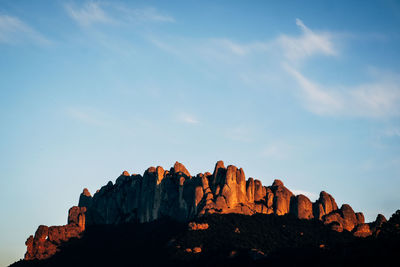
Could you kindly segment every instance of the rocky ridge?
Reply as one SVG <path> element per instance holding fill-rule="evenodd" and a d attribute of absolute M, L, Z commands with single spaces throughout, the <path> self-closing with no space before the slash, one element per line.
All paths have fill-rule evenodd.
<path fill-rule="evenodd" d="M 220 214 L 233 213 L 251 215 L 258 213 L 279 215 L 292 214 L 301 219 L 309 220 L 313 219 L 321 221 L 337 232 L 348 231 L 359 237 L 367 237 L 379 231 L 379 227 L 386 221 L 383 215 L 378 215 L 377 220 L 369 224 L 365 223 L 363 214 L 359 212 L 355 213 L 350 205 L 344 204 L 339 208 L 331 195 L 322 190 L 318 200 L 313 203 L 304 195 L 295 195 L 279 180 L 275 180 L 271 186 L 263 186 L 261 181 L 252 178 L 246 179 L 243 169 L 230 165 L 225 167 L 223 161 L 218 161 L 212 174 L 208 172 L 192 176 L 182 163 L 176 162 L 172 168 L 168 171 L 159 166 L 148 168 L 143 175 L 135 174 L 130 175 L 126 170 L 119 176 L 114 184 L 110 181 L 92 196 L 86 188 L 80 196 L 78 205 L 69 209 L 68 224 L 64 226 L 39 226 L 34 237 L 30 236 L 26 242 L 27 250 L 25 256 L 26 260 L 47 258 L 56 253 L 60 244 L 73 237 L 79 237 L 88 225 L 114 225 L 127 223 L 148 222 L 163 218 L 170 218 L 177 221 L 186 222 L 206 214 Z"/>

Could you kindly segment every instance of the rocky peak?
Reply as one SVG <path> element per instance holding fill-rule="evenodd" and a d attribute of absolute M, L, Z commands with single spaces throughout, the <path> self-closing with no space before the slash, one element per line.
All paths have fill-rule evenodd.
<path fill-rule="evenodd" d="M 212 188 L 213 192 L 216 192 L 216 187 L 221 184 L 223 184 L 225 176 L 226 176 L 226 171 L 227 171 L 224 165 L 224 162 L 220 160 L 216 163 L 210 184 Z M 218 191 L 217 193 L 219 193 Z"/>
<path fill-rule="evenodd" d="M 179 161 L 176 161 L 172 169 L 171 170 L 172 173 L 176 174 L 181 173 L 185 175 L 187 176 L 185 177 L 191 177 L 190 173 L 189 172 L 183 164 L 178 162 Z"/>
<path fill-rule="evenodd" d="M 273 182 L 272 186 L 279 187 L 280 186 L 284 186 L 283 182 L 281 180 L 277 179 L 276 178 Z"/>
<path fill-rule="evenodd" d="M 86 188 L 84 188 L 82 193 L 81 194 L 79 198 L 78 206 L 81 207 L 90 207 L 91 205 L 92 197 L 88 189 Z"/>
<path fill-rule="evenodd" d="M 85 229 L 85 217 L 86 207 L 78 207 L 74 206 L 69 210 L 68 217 L 68 224 L 61 226 L 53 226 L 49 227 L 44 225 L 40 225 L 36 231 L 34 236 L 31 235 L 26 241 L 27 251 L 24 258 L 26 260 L 40 259 L 44 259 L 48 258 L 56 253 L 63 242 L 65 242 L 72 238 L 79 238 L 81 234 Z"/>
<path fill-rule="evenodd" d="M 380 214 L 378 214 L 375 221 L 370 223 L 369 224 L 372 233 L 378 234 L 383 224 L 387 222 L 387 220 L 384 215 Z"/>
<path fill-rule="evenodd" d="M 91 197 L 91 195 L 88 189 L 86 188 L 84 188 L 82 193 L 84 196 Z"/>
<path fill-rule="evenodd" d="M 320 191 L 319 199 L 314 203 L 314 217 L 319 219 L 321 220 L 323 216 L 327 215 L 336 210 L 338 210 L 338 207 L 336 203 L 334 198 L 331 195 L 324 191 Z"/>
<path fill-rule="evenodd" d="M 349 205 L 345 204 L 339 209 L 333 197 L 325 191 L 321 192 L 318 200 L 313 203 L 304 195 L 295 195 L 279 180 L 274 180 L 271 186 L 263 186 L 259 179 L 250 178 L 246 181 L 244 170 L 232 165 L 225 167 L 223 161 L 217 161 L 213 173 L 206 172 L 192 177 L 183 164 L 176 162 L 170 171 L 165 171 L 161 166 L 148 168 L 143 175 L 130 175 L 125 170 L 118 178 L 115 184 L 110 181 L 92 196 L 86 187 L 80 195 L 78 207 L 73 207 L 68 212 L 68 225 L 51 227 L 47 230 L 49 238 L 44 238 L 47 228 L 40 226 L 34 238 L 32 235 L 27 241 L 28 250 L 25 259 L 42 258 L 56 252 L 60 243 L 72 237 L 78 237 L 87 225 L 112 224 L 120 224 L 134 222 L 150 222 L 166 216 L 179 221 L 189 221 L 204 214 L 219 213 L 236 213 L 250 215 L 257 213 L 284 215 L 290 213 L 301 219 L 311 219 L 316 218 L 337 231 L 352 231 L 354 235 L 364 237 L 370 235 L 384 220 L 384 216 L 379 216 L 374 224 L 365 224 L 363 213 L 355 213 Z M 41 250 L 45 246 L 50 249 Z"/>

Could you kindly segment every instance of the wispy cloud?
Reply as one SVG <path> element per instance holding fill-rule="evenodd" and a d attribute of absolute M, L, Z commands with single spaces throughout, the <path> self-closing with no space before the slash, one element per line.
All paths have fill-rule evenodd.
<path fill-rule="evenodd" d="M 242 42 L 228 38 L 204 38 L 191 40 L 177 37 L 178 41 L 172 38 L 164 39 L 160 36 L 149 38 L 150 42 L 159 48 L 167 52 L 182 56 L 183 52 L 190 56 L 196 55 L 200 55 L 203 60 L 211 59 L 213 63 L 217 60 L 226 64 L 238 64 L 234 59 L 240 60 L 247 59 L 254 55 L 258 59 L 265 56 L 266 62 L 276 61 L 278 66 L 281 62 L 286 62 L 292 64 L 319 54 L 331 56 L 339 55 L 339 52 L 334 43 L 334 34 L 327 32 L 314 32 L 304 24 L 301 20 L 297 19 L 296 23 L 302 32 L 299 36 L 281 35 L 269 40 L 260 41 L 258 40 L 247 42 Z"/>
<path fill-rule="evenodd" d="M 180 113 L 178 116 L 178 120 L 184 123 L 189 124 L 198 124 L 199 122 L 199 121 L 194 115 L 187 113 Z"/>
<path fill-rule="evenodd" d="M 159 10 L 153 7 L 135 8 L 128 7 L 123 5 L 111 2 L 96 2 L 90 1 L 80 5 L 76 5 L 68 4 L 64 6 L 69 16 L 73 19 L 80 25 L 85 27 L 97 24 L 122 24 L 146 22 L 175 22 L 174 17 L 160 12 Z"/>
<path fill-rule="evenodd" d="M 313 82 L 308 79 L 298 71 L 293 68 L 289 67 L 288 65 L 284 65 L 286 69 L 296 80 L 302 89 L 302 93 L 301 96 L 304 102 L 306 107 L 311 111 L 317 114 L 335 114 L 343 109 L 343 101 L 340 95 L 333 91 L 324 90 L 317 84 Z"/>
<path fill-rule="evenodd" d="M 296 95 L 299 95 L 304 107 L 311 112 L 320 115 L 377 118 L 396 116 L 400 116 L 400 78 L 399 74 L 387 75 L 377 70 L 377 74 L 371 75 L 371 80 L 354 85 L 340 84 L 328 86 L 308 78 L 304 73 L 303 69 L 304 65 L 299 63 L 304 62 L 314 56 L 320 55 L 328 57 L 335 57 L 341 55 L 339 49 L 342 36 L 336 33 L 326 31 L 322 32 L 312 30 L 297 18 L 296 23 L 301 32 L 299 35 L 281 35 L 266 41 L 238 42 L 228 38 L 211 38 L 196 39 L 172 38 L 162 39 L 162 35 L 148 39 L 151 43 L 163 50 L 189 62 L 201 61 L 219 69 L 224 68 L 231 72 L 230 77 L 234 77 L 247 86 L 258 83 L 257 88 L 270 88 L 283 82 L 276 77 L 284 77 L 286 73 L 293 77 L 298 89 L 293 91 Z"/>
<path fill-rule="evenodd" d="M 389 137 L 398 137 L 396 138 L 400 137 L 400 128 L 395 128 L 391 127 L 393 128 L 389 128 L 385 130 L 384 131 L 384 136 Z"/>
<path fill-rule="evenodd" d="M 52 43 L 40 33 L 33 28 L 16 17 L 7 15 L 0 15 L 0 43 L 5 43 L 12 44 L 17 43 L 32 42 L 36 44 L 43 45 L 47 45 Z"/>
<path fill-rule="evenodd" d="M 65 8 L 69 16 L 73 19 L 80 25 L 85 27 L 97 23 L 112 23 L 113 19 L 108 15 L 98 3 L 92 2 L 87 2 L 80 7 L 70 4 L 65 5 Z"/>
<path fill-rule="evenodd" d="M 332 34 L 326 32 L 324 33 L 317 33 L 308 28 L 300 19 L 296 19 L 296 24 L 302 30 L 302 35 L 298 37 L 294 37 L 286 35 L 280 36 L 277 41 L 282 46 L 285 55 L 287 59 L 292 60 L 298 60 L 315 55 L 320 54 L 332 56 L 337 54 L 338 52 L 333 43 L 332 38 Z"/>
<path fill-rule="evenodd" d="M 321 115 L 368 117 L 372 118 L 396 116 L 400 116 L 400 74 L 396 77 L 392 77 L 384 74 L 376 80 L 369 83 L 365 83 L 354 86 L 338 86 L 332 89 L 318 84 L 307 78 L 297 70 L 286 66 L 287 71 L 294 77 L 302 90 L 301 96 L 307 109 L 314 113 Z"/>
<path fill-rule="evenodd" d="M 142 21 L 163 22 L 175 22 L 175 18 L 174 17 L 160 12 L 160 11 L 153 7 L 137 8 L 129 8 L 120 6 L 116 8 L 125 14 L 127 19 L 135 21 Z"/>
<path fill-rule="evenodd" d="M 270 48 L 271 44 L 267 42 L 256 42 L 242 43 L 236 42 L 227 38 L 222 38 L 218 39 L 214 38 L 209 40 L 210 44 L 210 45 L 214 45 L 216 49 L 224 50 L 225 51 L 231 53 L 235 55 L 242 56 L 247 55 L 251 53 L 257 52 L 266 51 Z"/>

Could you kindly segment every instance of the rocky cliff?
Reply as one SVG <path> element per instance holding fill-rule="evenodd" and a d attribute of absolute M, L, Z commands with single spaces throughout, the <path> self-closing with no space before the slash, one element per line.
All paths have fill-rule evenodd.
<path fill-rule="evenodd" d="M 275 180 L 271 186 L 263 186 L 260 180 L 250 178 L 246 180 L 244 170 L 231 165 L 225 167 L 223 161 L 217 161 L 213 173 L 206 172 L 192 176 L 183 164 L 178 162 L 168 171 L 159 166 L 148 168 L 143 175 L 135 174 L 131 175 L 125 171 L 119 176 L 114 184 L 110 181 L 92 196 L 86 188 L 80 196 L 78 207 L 71 207 L 69 214 L 68 224 L 64 226 L 39 226 L 34 237 L 29 237 L 26 243 L 27 247 L 26 260 L 46 258 L 54 254 L 61 243 L 72 237 L 79 237 L 86 226 L 97 225 L 113 225 L 127 223 L 148 222 L 163 218 L 168 218 L 182 222 L 187 222 L 202 215 L 217 213 L 221 214 L 234 213 L 252 215 L 257 213 L 283 215 L 290 213 L 301 219 L 310 220 L 320 220 L 337 232 L 348 231 L 359 237 L 365 237 L 374 233 L 386 219 L 380 214 L 374 223 L 366 224 L 362 212 L 355 213 L 349 205 L 345 204 L 338 208 L 334 198 L 326 192 L 321 192 L 318 200 L 313 203 L 304 195 L 295 195 L 279 180 Z"/>

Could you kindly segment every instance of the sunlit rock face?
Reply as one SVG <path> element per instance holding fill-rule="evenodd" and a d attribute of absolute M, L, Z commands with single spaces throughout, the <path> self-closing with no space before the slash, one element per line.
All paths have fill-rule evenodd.
<path fill-rule="evenodd" d="M 223 161 L 218 161 L 212 173 L 201 173 L 195 176 L 191 175 L 184 165 L 178 162 L 168 171 L 160 167 L 151 167 L 146 170 L 143 176 L 139 175 L 128 176 L 125 171 L 114 184 L 110 182 L 99 190 L 92 198 L 86 190 L 81 194 L 79 206 L 87 206 L 86 219 L 87 224 L 114 224 L 130 222 L 148 222 L 163 217 L 169 217 L 181 221 L 185 221 L 204 214 L 219 213 L 238 213 L 251 215 L 255 213 L 259 213 L 283 215 L 289 213 L 291 204 L 294 197 L 293 193 L 285 187 L 282 181 L 276 179 L 271 187 L 264 187 L 259 180 L 250 179 L 246 181 L 244 170 L 231 165 L 225 167 Z M 297 210 L 302 218 L 312 218 L 312 205 L 304 204 L 305 200 L 300 196 L 300 205 Z"/>
<path fill-rule="evenodd" d="M 324 191 L 320 193 L 319 199 L 313 203 L 304 195 L 295 195 L 279 180 L 275 180 L 271 186 L 263 186 L 260 180 L 252 178 L 246 179 L 244 170 L 233 165 L 225 166 L 223 161 L 217 161 L 213 173 L 200 173 L 193 177 L 183 164 L 176 162 L 170 170 L 164 170 L 161 166 L 148 168 L 143 175 L 135 174 L 130 175 L 126 170 L 117 178 L 115 184 L 110 181 L 92 196 L 88 190 L 84 189 L 80 196 L 78 206 L 70 209 L 68 219 L 68 224 L 63 226 L 40 226 L 34 236 L 29 237 L 26 243 L 28 249 L 24 259 L 42 259 L 54 254 L 61 243 L 72 237 L 79 237 L 86 226 L 102 224 L 119 224 L 133 222 L 149 222 L 164 217 L 168 217 L 178 221 L 185 222 L 202 215 L 216 213 L 236 213 L 250 215 L 257 213 L 284 215 L 290 213 L 301 219 L 318 219 L 336 231 L 351 231 L 355 236 L 364 237 L 369 235 L 382 224 L 383 219 L 378 216 L 377 222 L 365 225 L 363 213 L 355 213 L 349 205 L 345 204 L 339 209 L 333 197 Z"/>
<path fill-rule="evenodd" d="M 143 175 L 130 175 L 124 171 L 114 184 L 110 182 L 99 190 L 92 198 L 85 190 L 81 195 L 79 205 L 87 207 L 86 218 L 86 224 L 114 224 L 130 222 L 148 222 L 163 217 L 169 217 L 181 221 L 188 221 L 197 216 L 214 213 L 237 213 L 251 215 L 257 213 L 284 215 L 290 213 L 301 219 L 319 219 L 339 232 L 344 230 L 356 232 L 361 236 L 367 235 L 367 228 L 364 224 L 364 217 L 362 213 L 355 213 L 349 205 L 345 204 L 339 210 L 334 198 L 325 191 L 321 192 L 318 200 L 313 203 L 304 195 L 294 195 L 284 184 L 281 180 L 275 180 L 271 186 L 263 186 L 260 180 L 252 178 L 246 179 L 244 170 L 233 165 L 225 166 L 223 161 L 217 161 L 213 173 L 200 173 L 193 177 L 183 164 L 176 162 L 170 170 L 165 170 L 161 167 L 149 167 Z"/>
<path fill-rule="evenodd" d="M 26 241 L 27 251 L 25 255 L 25 260 L 40 259 L 45 259 L 55 254 L 62 242 L 68 241 L 71 238 L 76 237 L 80 237 L 81 233 L 85 230 L 85 217 L 86 207 L 81 207 L 73 206 L 69 211 L 68 220 L 68 224 L 63 226 L 53 226 L 49 227 L 44 225 L 39 226 L 36 231 L 34 236 L 31 235 Z"/>
<path fill-rule="evenodd" d="M 321 220 L 323 216 L 327 215 L 336 210 L 338 210 L 338 207 L 336 203 L 334 198 L 329 194 L 324 191 L 323 190 L 320 194 L 319 199 L 313 204 L 314 208 L 314 217 L 317 218 Z"/>
<path fill-rule="evenodd" d="M 293 201 L 291 205 L 293 211 L 292 212 L 300 219 L 312 219 L 314 218 L 313 213 L 313 206 L 311 201 L 305 196 L 301 194 L 293 198 Z"/>

